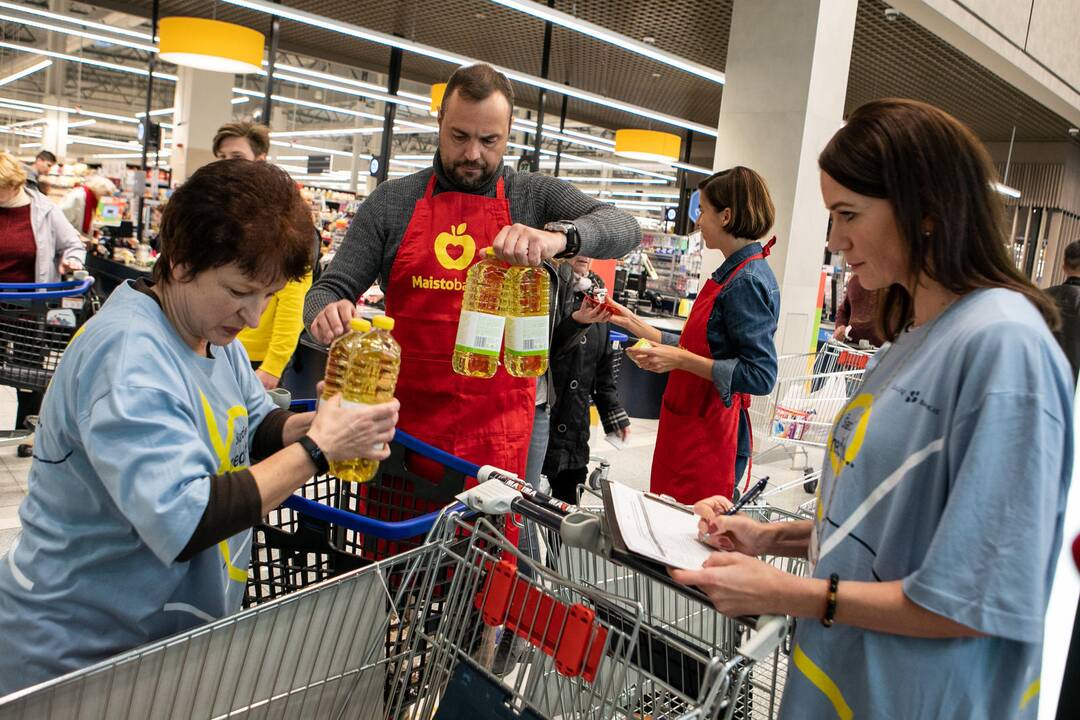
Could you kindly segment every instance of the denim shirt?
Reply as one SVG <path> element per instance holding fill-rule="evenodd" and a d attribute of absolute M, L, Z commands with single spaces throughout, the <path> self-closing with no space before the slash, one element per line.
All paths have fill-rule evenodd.
<path fill-rule="evenodd" d="M 707 337 L 713 360 L 712 377 L 715 387 L 726 406 L 731 407 L 733 394 L 768 395 L 774 387 L 777 373 L 777 356 L 774 338 L 778 325 L 780 306 L 780 290 L 776 279 L 767 262 L 754 260 L 732 278 L 716 297 L 707 324 Z M 722 284 L 741 262 L 762 251 L 761 243 L 753 242 L 726 259 L 711 277 L 715 283 Z M 748 415 L 744 409 L 740 417 L 737 455 L 745 457 L 751 454 L 751 432 Z M 676 345 L 679 337 L 673 333 L 663 333 L 663 343 Z"/>

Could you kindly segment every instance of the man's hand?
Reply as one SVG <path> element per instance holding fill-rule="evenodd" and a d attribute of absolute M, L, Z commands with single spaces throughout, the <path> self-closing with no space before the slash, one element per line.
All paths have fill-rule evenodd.
<path fill-rule="evenodd" d="M 328 305 L 317 315 L 311 326 L 311 335 L 317 341 L 323 344 L 328 345 L 348 330 L 350 320 L 357 314 L 355 303 L 347 298 Z"/>
<path fill-rule="evenodd" d="M 281 379 L 261 369 L 259 369 L 254 372 L 261 383 L 266 390 L 272 390 L 278 387 Z"/>
<path fill-rule="evenodd" d="M 512 265 L 539 266 L 542 260 L 550 259 L 566 248 L 566 237 L 563 233 L 546 231 L 517 223 L 502 228 L 493 241 L 493 247 L 496 257 Z"/>
<path fill-rule="evenodd" d="M 846 341 L 848 338 L 848 332 L 850 328 L 842 324 L 837 324 L 834 330 L 833 338 L 840 341 Z"/>

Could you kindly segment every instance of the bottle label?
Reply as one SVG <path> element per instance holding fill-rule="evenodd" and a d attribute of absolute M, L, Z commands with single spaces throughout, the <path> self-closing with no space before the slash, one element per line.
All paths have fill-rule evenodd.
<path fill-rule="evenodd" d="M 506 329 L 506 350 L 518 355 L 535 356 L 547 355 L 549 344 L 548 315 L 543 315 L 537 316 L 513 317 L 507 318 Z"/>
<path fill-rule="evenodd" d="M 345 408 L 362 408 L 369 407 L 373 404 L 346 400 L 343 397 L 341 401 L 341 406 Z M 386 443 L 374 443 L 372 448 L 376 451 L 382 450 Z"/>
<path fill-rule="evenodd" d="M 475 311 L 461 310 L 455 345 L 455 350 L 494 357 L 498 356 L 502 342 L 505 320 L 504 316 L 494 315 Z"/>

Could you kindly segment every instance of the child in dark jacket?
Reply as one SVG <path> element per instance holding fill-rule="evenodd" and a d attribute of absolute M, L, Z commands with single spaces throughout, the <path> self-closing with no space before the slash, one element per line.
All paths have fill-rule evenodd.
<path fill-rule="evenodd" d="M 556 400 L 551 412 L 551 435 L 542 471 L 548 477 L 554 496 L 567 502 L 576 502 L 576 486 L 586 481 L 589 456 L 590 422 L 589 411 L 591 401 L 595 401 L 605 432 L 627 439 L 631 421 L 619 402 L 616 391 L 617 368 L 620 354 L 608 339 L 610 312 L 600 307 L 595 308 L 584 302 L 585 295 L 597 287 L 603 288 L 603 280 L 590 271 L 591 259 L 578 256 L 569 261 L 576 284 L 571 314 L 556 326 L 550 358 Z"/>

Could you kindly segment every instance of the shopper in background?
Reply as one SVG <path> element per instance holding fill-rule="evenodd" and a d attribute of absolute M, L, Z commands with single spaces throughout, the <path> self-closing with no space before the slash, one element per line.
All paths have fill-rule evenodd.
<path fill-rule="evenodd" d="M 1064 283 L 1050 288 L 1046 291 L 1056 303 L 1061 315 L 1061 326 L 1054 334 L 1071 364 L 1074 385 L 1080 373 L 1080 240 L 1071 242 L 1064 250 L 1063 270 L 1066 276 Z"/>
<path fill-rule="evenodd" d="M 623 307 L 610 320 L 653 345 L 626 351 L 639 367 L 654 372 L 670 374 L 663 399 L 652 466 L 651 490 L 690 504 L 715 493 L 729 498 L 749 463 L 752 441 L 749 414 L 750 395 L 765 395 L 772 391 L 778 370 L 774 339 L 780 310 L 780 291 L 774 275 L 765 260 L 775 239 L 763 246 L 759 242 L 774 224 L 774 206 L 765 180 L 751 168 L 736 167 L 716 173 L 699 184 L 701 212 L 698 223 L 705 246 L 723 252 L 725 260 L 698 294 L 681 336 L 657 330 Z"/>
<path fill-rule="evenodd" d="M 555 393 L 550 420 L 551 434 L 543 464 L 543 473 L 548 477 L 554 496 L 569 503 L 576 503 L 576 487 L 586 481 L 589 456 L 590 422 L 590 404 L 595 401 L 605 432 L 626 440 L 630 430 L 630 419 L 618 400 L 616 385 L 618 354 L 609 340 L 609 320 L 612 314 L 601 306 L 593 306 L 585 298 L 596 289 L 604 287 L 602 279 L 590 271 L 592 259 L 579 255 L 566 263 L 573 269 L 573 294 L 572 314 L 557 326 L 550 351 L 550 365 Z"/>
<path fill-rule="evenodd" d="M 81 234 L 86 237 L 92 237 L 92 222 L 100 199 L 113 195 L 116 191 L 116 186 L 112 181 L 101 175 L 91 175 L 83 179 L 82 185 L 73 188 L 64 195 L 59 204 L 60 208 L 68 222 Z"/>
<path fill-rule="evenodd" d="M 45 150 L 40 150 L 36 156 L 34 161 L 25 167 L 27 177 L 26 184 L 29 189 L 40 191 L 39 184 L 42 177 L 48 175 L 53 166 L 57 163 L 57 158 L 52 152 Z"/>
<path fill-rule="evenodd" d="M 856 275 L 852 275 L 846 286 L 845 297 L 836 313 L 834 339 L 858 344 L 865 341 L 874 347 L 880 347 L 884 342 L 877 329 L 877 314 L 878 302 L 877 293 L 865 289 Z"/>
<path fill-rule="evenodd" d="M 487 246 L 508 263 L 535 265 L 558 256 L 620 257 L 638 244 L 641 229 L 630 215 L 585 195 L 566 182 L 538 173 L 516 173 L 503 163 L 513 117 L 513 90 L 507 78 L 486 64 L 460 68 L 449 78 L 439 115 L 439 147 L 432 168 L 380 184 L 360 208 L 332 262 L 314 284 L 305 302 L 305 320 L 315 340 L 327 344 L 343 333 L 355 311 L 355 300 L 379 277 L 384 288 L 387 313 L 397 319 L 395 338 L 402 344 L 402 366 L 396 393 L 402 404 L 401 428 L 438 447 L 468 460 L 498 466 L 520 475 L 525 472 L 534 420 L 546 421 L 546 401 L 553 400 L 547 379 L 513 378 L 501 370 L 491 380 L 458 376 L 450 368 L 466 272 Z M 552 279 L 553 312 L 568 291 L 559 280 Z M 546 447 L 547 429 L 539 427 L 536 442 Z M 545 454 L 540 447 L 537 469 Z"/>
<path fill-rule="evenodd" d="M 702 588 L 725 615 L 786 614 L 798 617 L 781 718 L 891 717 L 1036 718 L 1044 620 L 1060 544 L 1073 455 L 1072 385 L 1068 366 L 1049 329 L 1058 323 L 1055 306 L 1016 269 L 1007 253 L 1003 207 L 991 184 L 996 178 L 988 153 L 968 128 L 933 106 L 906 100 L 880 100 L 857 109 L 820 155 L 822 195 L 832 218 L 828 249 L 841 253 L 867 290 L 883 290 L 883 334 L 893 344 L 879 356 L 856 394 L 837 417 L 829 437 L 815 520 L 764 524 L 743 515 L 715 515 L 707 502 L 700 503 L 701 529 L 717 549 L 700 571 L 670 571 L 677 581 Z M 811 577 L 790 575 L 756 558 L 762 554 L 810 557 Z"/>
<path fill-rule="evenodd" d="M 35 190 L 26 190 L 27 175 L 23 165 L 6 152 L 0 151 L 0 283 L 39 283 L 56 282 L 66 273 L 81 269 L 87 252 L 78 234 L 65 219 L 59 208 Z M 17 394 L 17 410 L 15 428 L 22 429 L 27 416 L 37 414 L 43 395 L 38 391 L 19 390 Z"/>
<path fill-rule="evenodd" d="M 256 326 L 242 330 L 238 338 L 247 351 L 253 368 L 262 385 L 269 390 L 277 387 L 296 349 L 303 326 L 303 306 L 305 294 L 311 286 L 312 277 L 310 272 L 298 280 L 288 282 L 283 289 L 274 295 Z M 252 161 L 265 161 L 270 147 L 269 128 L 249 121 L 224 124 L 214 137 L 212 146 L 215 157 L 222 159 L 240 159 Z"/>
<path fill-rule="evenodd" d="M 0 563 L 0 695 L 43 681 L 239 610 L 246 586 L 252 526 L 331 461 L 357 457 L 384 460 L 397 417 L 397 402 L 345 408 L 337 396 L 322 402 L 317 413 L 296 414 L 276 409 L 254 374 L 236 337 L 242 327 L 254 325 L 274 293 L 310 270 L 312 225 L 308 208 L 288 174 L 267 163 L 228 160 L 201 167 L 171 196 L 160 229 L 162 252 L 154 268 L 154 282 L 122 283 L 70 344 L 47 391 L 28 481 L 29 492 L 19 509 L 22 531 Z"/>

